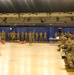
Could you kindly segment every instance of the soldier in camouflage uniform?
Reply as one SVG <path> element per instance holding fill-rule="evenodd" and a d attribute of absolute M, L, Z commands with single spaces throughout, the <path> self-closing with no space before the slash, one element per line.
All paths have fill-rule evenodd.
<path fill-rule="evenodd" d="M 25 32 L 25 40 L 28 41 L 28 34 L 29 33 Z"/>
<path fill-rule="evenodd" d="M 32 44 L 32 40 L 33 38 L 31 30 L 29 33 L 29 43 Z"/>
<path fill-rule="evenodd" d="M 21 33 L 17 32 L 17 40 L 20 40 L 20 34 Z"/>
<path fill-rule="evenodd" d="M 13 32 L 10 33 L 11 39 L 12 42 L 13 40 Z"/>
<path fill-rule="evenodd" d="M 47 34 L 48 33 L 44 32 L 44 41 L 48 40 L 47 39 Z"/>
<path fill-rule="evenodd" d="M 22 30 L 21 37 L 22 41 L 24 41 L 24 35 L 25 35 L 23 31 Z"/>
<path fill-rule="evenodd" d="M 38 32 L 36 32 L 36 41 L 38 41 Z"/>
<path fill-rule="evenodd" d="M 13 31 L 12 36 L 12 37 L 13 42 L 16 38 L 16 34 L 15 31 Z"/>
<path fill-rule="evenodd" d="M 34 42 L 35 39 L 34 32 L 30 33 L 32 34 L 32 41 Z"/>
<path fill-rule="evenodd" d="M 3 30 L 2 33 L 2 40 L 4 40 L 5 42 L 6 38 L 6 34 Z"/>
<path fill-rule="evenodd" d="M 39 33 L 40 37 L 40 41 L 44 40 L 42 38 L 42 34 L 43 36 L 42 32 Z"/>
<path fill-rule="evenodd" d="M 6 40 L 6 33 L 4 31 L 4 40 Z"/>

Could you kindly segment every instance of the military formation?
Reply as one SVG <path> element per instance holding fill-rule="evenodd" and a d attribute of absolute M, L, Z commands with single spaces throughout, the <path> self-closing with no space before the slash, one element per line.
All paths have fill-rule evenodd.
<path fill-rule="evenodd" d="M 6 32 L 2 31 L 1 33 L 0 31 L 0 36 L 1 40 L 2 40 L 6 41 L 6 37 L 8 37 L 8 40 L 11 41 L 19 40 L 24 41 L 24 40 L 30 43 L 34 42 L 43 41 L 47 41 L 47 33 L 45 31 L 44 33 L 42 32 L 37 33 L 39 32 L 31 32 L 33 31 L 28 32 L 24 32 L 22 31 L 21 33 L 19 32 L 12 31 L 14 32 L 11 31 L 6 34 Z"/>
<path fill-rule="evenodd" d="M 59 51 L 62 50 L 64 50 L 65 56 L 64 60 L 66 68 L 70 69 L 74 69 L 74 34 L 72 34 L 69 32 L 65 33 L 67 34 L 62 34 L 60 37 Z"/>

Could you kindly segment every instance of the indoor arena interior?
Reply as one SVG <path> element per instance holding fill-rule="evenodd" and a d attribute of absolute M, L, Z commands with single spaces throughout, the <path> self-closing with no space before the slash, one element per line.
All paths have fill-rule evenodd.
<path fill-rule="evenodd" d="M 74 36 L 74 1 L 72 0 L 0 0 L 0 75 L 74 75 Z"/>

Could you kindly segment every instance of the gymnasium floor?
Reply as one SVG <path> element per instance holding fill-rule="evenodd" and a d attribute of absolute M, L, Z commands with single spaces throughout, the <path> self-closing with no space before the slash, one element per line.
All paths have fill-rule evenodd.
<path fill-rule="evenodd" d="M 60 54 L 57 50 L 58 47 L 54 44 L 44 43 L 45 44 L 39 43 L 34 43 L 31 45 L 27 43 L 27 44 L 10 43 L 8 43 L 4 44 L 6 45 L 2 45 L 0 42 L 0 54 L 1 52 L 0 61 L 0 75 L 74 75 L 74 73 L 72 72 L 67 72 L 65 69 L 63 60 L 61 58 Z"/>

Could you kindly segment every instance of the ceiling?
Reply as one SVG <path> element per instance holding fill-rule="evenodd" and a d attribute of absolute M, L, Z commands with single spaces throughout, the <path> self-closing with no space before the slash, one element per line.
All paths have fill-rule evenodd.
<path fill-rule="evenodd" d="M 0 13 L 25 13 L 32 12 L 30 13 L 41 12 L 65 12 L 74 11 L 74 0 L 0 0 Z"/>

